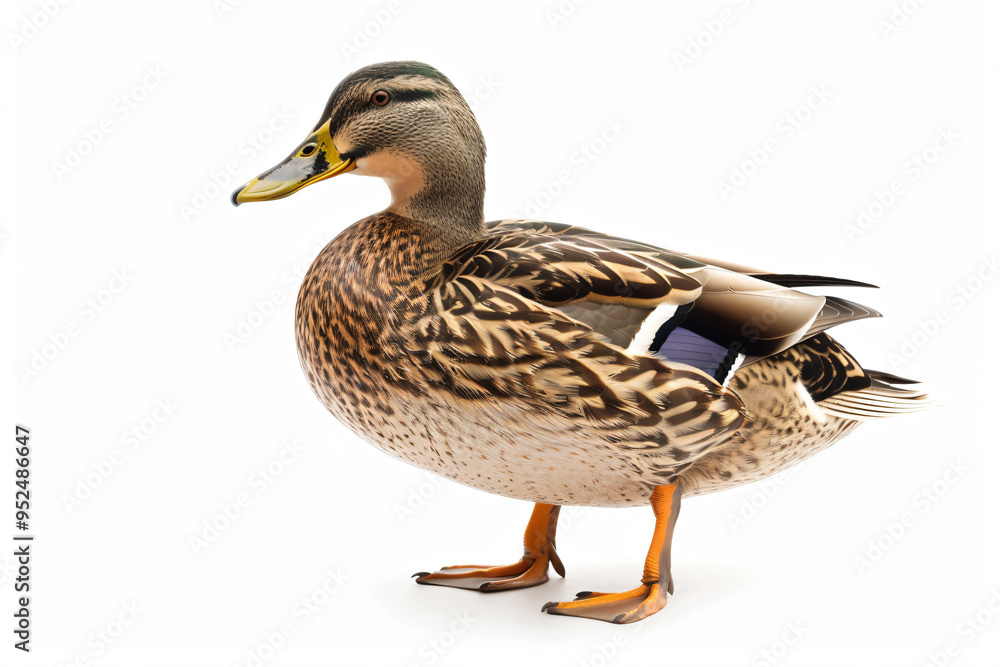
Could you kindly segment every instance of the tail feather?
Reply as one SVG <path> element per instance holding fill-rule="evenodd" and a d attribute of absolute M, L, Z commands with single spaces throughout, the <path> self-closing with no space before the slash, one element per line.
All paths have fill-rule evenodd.
<path fill-rule="evenodd" d="M 789 288 L 814 286 L 819 287 L 854 287 L 877 288 L 875 285 L 859 281 L 831 277 L 797 274 L 776 274 L 765 272 L 752 271 L 747 275 Z"/>
<path fill-rule="evenodd" d="M 874 370 L 866 370 L 867 373 L 876 383 L 893 385 L 900 384 L 920 384 L 920 381 L 901 377 L 890 373 Z"/>
<path fill-rule="evenodd" d="M 911 389 L 903 389 L 892 386 L 880 378 L 890 375 L 877 373 L 873 375 L 873 383 L 871 387 L 859 390 L 843 392 L 820 401 L 817 405 L 827 414 L 852 420 L 877 419 L 921 412 L 937 407 L 938 403 L 933 396 L 923 391 Z"/>

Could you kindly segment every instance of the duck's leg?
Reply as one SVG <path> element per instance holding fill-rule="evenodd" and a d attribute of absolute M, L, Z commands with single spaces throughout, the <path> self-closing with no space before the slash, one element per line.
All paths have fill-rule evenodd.
<path fill-rule="evenodd" d="M 659 611 L 666 603 L 668 593 L 673 594 L 673 584 L 670 572 L 670 552 L 672 535 L 680 507 L 681 491 L 680 482 L 655 488 L 650 500 L 656 519 L 653 538 L 645 563 L 641 586 L 622 593 L 581 592 L 573 602 L 549 602 L 541 610 L 551 614 L 582 617 L 622 624 L 638 621 Z"/>
<path fill-rule="evenodd" d="M 555 536 L 560 506 L 539 503 L 535 505 L 524 536 L 524 556 L 514 564 L 502 566 L 487 566 L 469 565 L 445 567 L 434 573 L 422 572 L 415 575 L 417 583 L 473 589 L 488 592 L 528 587 L 548 582 L 547 572 L 550 561 L 559 576 L 565 576 L 564 568 L 555 550 Z"/>

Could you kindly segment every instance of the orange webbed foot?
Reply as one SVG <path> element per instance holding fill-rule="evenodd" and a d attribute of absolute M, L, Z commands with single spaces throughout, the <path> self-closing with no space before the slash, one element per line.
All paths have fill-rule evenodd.
<path fill-rule="evenodd" d="M 657 612 L 665 606 L 668 593 L 664 586 L 659 583 L 643 584 L 632 590 L 620 593 L 602 593 L 586 592 L 579 594 L 573 602 L 549 602 L 541 610 L 550 614 L 580 617 L 620 624 L 631 623 L 645 618 Z"/>
<path fill-rule="evenodd" d="M 673 593 L 673 582 L 670 571 L 670 553 L 673 529 L 679 512 L 681 493 L 680 483 L 655 487 L 649 501 L 657 518 L 652 541 L 645 563 L 641 586 L 621 593 L 580 592 L 571 602 L 550 602 L 542 607 L 542 611 L 550 614 L 587 618 L 619 624 L 630 623 L 641 620 L 657 612 L 665 606 L 668 595 Z"/>
<path fill-rule="evenodd" d="M 435 572 L 419 572 L 414 575 L 418 584 L 448 586 L 490 592 L 523 588 L 539 585 L 548 581 L 548 568 L 549 562 L 560 576 L 565 576 L 565 570 L 555 550 L 555 533 L 559 510 L 559 506 L 536 504 L 524 536 L 524 556 L 515 563 L 501 566 L 462 565 L 445 567 Z"/>
<path fill-rule="evenodd" d="M 548 558 L 535 559 L 524 557 L 515 563 L 502 566 L 447 566 L 436 572 L 423 572 L 415 574 L 417 583 L 423 584 L 448 586 L 489 592 L 529 587 L 548 582 Z M 561 563 L 557 560 L 553 563 L 562 575 Z"/>

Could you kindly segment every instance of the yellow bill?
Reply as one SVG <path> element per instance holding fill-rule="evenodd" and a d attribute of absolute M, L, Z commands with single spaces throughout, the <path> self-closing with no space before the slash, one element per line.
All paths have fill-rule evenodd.
<path fill-rule="evenodd" d="M 350 171 L 356 167 L 354 161 L 342 159 L 334 144 L 330 134 L 330 121 L 328 120 L 309 136 L 297 150 L 282 162 L 233 192 L 231 199 L 234 207 L 247 202 L 272 200 L 285 197 L 310 184 Z"/>

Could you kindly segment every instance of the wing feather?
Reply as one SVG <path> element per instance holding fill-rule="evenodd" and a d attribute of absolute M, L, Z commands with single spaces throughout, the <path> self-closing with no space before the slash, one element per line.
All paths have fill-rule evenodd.
<path fill-rule="evenodd" d="M 750 267 L 673 252 L 658 247 L 573 226 L 529 220 L 506 220 L 487 224 L 494 236 L 491 244 L 504 253 L 489 255 L 495 262 L 488 267 L 477 262 L 476 274 L 517 290 L 520 294 L 559 309 L 632 352 L 647 350 L 660 353 L 663 342 L 677 326 L 741 356 L 743 366 L 781 352 L 833 326 L 858 319 L 881 316 L 876 311 L 844 299 L 812 295 L 791 288 L 799 286 L 871 286 L 855 281 L 800 274 L 777 274 Z M 702 370 L 724 379 L 723 367 L 706 367 Z M 614 319 L 601 311 L 599 304 L 614 304 Z M 582 303 L 597 304 L 597 308 L 568 307 Z"/>
<path fill-rule="evenodd" d="M 609 444 L 655 457 L 659 468 L 669 470 L 693 460 L 730 436 L 746 418 L 741 400 L 698 369 L 649 356 L 634 356 L 609 343 L 603 337 L 564 314 L 485 277 L 467 274 L 437 281 L 425 297 L 444 306 L 424 309 L 423 314 L 401 337 L 429 386 L 439 386 L 494 415 L 497 410 L 513 412 L 508 418 L 552 424 L 552 417 L 586 422 L 588 429 L 601 434 Z"/>

